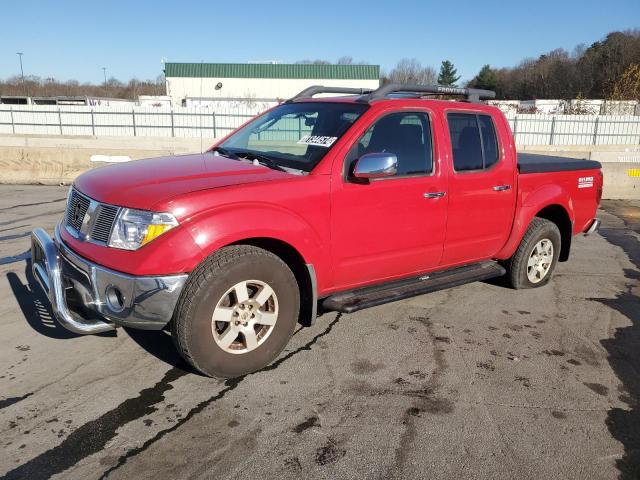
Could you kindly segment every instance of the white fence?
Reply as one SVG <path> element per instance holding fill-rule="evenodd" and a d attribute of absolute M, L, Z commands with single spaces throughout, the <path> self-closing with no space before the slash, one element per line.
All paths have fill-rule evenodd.
<path fill-rule="evenodd" d="M 179 107 L 169 108 L 147 107 L 98 107 L 76 106 L 61 107 L 22 105 L 10 106 L 0 104 L 0 134 L 17 134 L 107 136 L 193 137 L 217 138 L 223 136 L 262 111 L 257 108 L 212 109 L 200 107 Z"/>
<path fill-rule="evenodd" d="M 579 115 L 545 115 L 519 114 L 507 117 L 509 121 L 517 145 L 640 145 L 640 116 Z"/>
<path fill-rule="evenodd" d="M 14 106 L 0 105 L 0 134 L 17 134 L 109 136 L 192 137 L 219 138 L 259 113 L 264 107 L 235 106 L 231 108 L 182 107 L 166 108 L 138 107 L 62 107 L 19 105 Z M 640 116 L 516 114 L 507 116 L 518 145 L 640 145 Z M 293 126 L 291 132 L 300 128 Z"/>

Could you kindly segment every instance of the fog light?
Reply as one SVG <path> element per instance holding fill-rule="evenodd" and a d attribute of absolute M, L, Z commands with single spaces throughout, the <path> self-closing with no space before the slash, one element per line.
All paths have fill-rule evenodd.
<path fill-rule="evenodd" d="M 124 297 L 121 291 L 116 287 L 112 286 L 108 286 L 105 291 L 105 296 L 106 302 L 109 308 L 116 312 L 121 312 L 124 308 Z"/>

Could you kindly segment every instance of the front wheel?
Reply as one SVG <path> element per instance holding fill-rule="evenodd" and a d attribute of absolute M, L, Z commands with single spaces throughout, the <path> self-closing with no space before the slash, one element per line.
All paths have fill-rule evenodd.
<path fill-rule="evenodd" d="M 298 284 L 291 270 L 280 258 L 268 251 L 250 245 L 237 245 L 223 248 L 208 258 L 192 272 L 182 294 L 172 321 L 172 337 L 181 355 L 194 367 L 208 376 L 227 378 L 239 376 L 258 370 L 271 362 L 285 347 L 294 330 L 299 316 L 300 296 Z"/>
<path fill-rule="evenodd" d="M 514 255 L 506 262 L 507 278 L 511 286 L 516 289 L 536 288 L 547 284 L 550 280 L 558 260 L 561 246 L 561 236 L 558 227 L 551 221 L 536 217 L 532 221 Z"/>

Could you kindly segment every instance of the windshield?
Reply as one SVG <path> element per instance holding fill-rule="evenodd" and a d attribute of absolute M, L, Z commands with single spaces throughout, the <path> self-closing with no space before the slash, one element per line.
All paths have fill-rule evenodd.
<path fill-rule="evenodd" d="M 276 166 L 295 169 L 307 172 L 311 171 L 335 143 L 362 114 L 369 107 L 364 104 L 348 103 L 309 102 L 283 104 L 256 119 L 236 132 L 220 145 L 221 149 L 235 156 L 247 158 L 263 159 Z"/>

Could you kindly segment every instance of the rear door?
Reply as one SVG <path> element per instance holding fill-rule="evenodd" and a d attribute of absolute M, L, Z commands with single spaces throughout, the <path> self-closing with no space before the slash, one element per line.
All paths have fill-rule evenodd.
<path fill-rule="evenodd" d="M 501 144 L 500 138 L 510 138 L 510 133 L 501 119 L 482 111 L 468 111 L 458 110 L 446 112 L 446 120 L 450 139 L 452 172 L 449 177 L 449 209 L 442 265 L 462 264 L 489 258 L 496 254 L 507 240 L 513 221 L 516 197 L 516 167 L 510 146 Z"/>
<path fill-rule="evenodd" d="M 437 267 L 442 255 L 447 208 L 446 189 L 446 173 L 440 167 L 438 160 L 440 149 L 434 139 L 434 126 L 431 111 L 412 109 L 403 111 L 389 110 L 383 112 L 359 132 L 351 148 L 334 171 L 332 186 L 332 210 L 331 215 L 332 253 L 334 269 L 334 288 L 339 289 L 413 274 Z M 373 180 L 366 184 L 350 181 L 349 173 L 358 157 L 371 152 L 390 152 L 398 156 L 398 173 L 393 177 Z"/>

